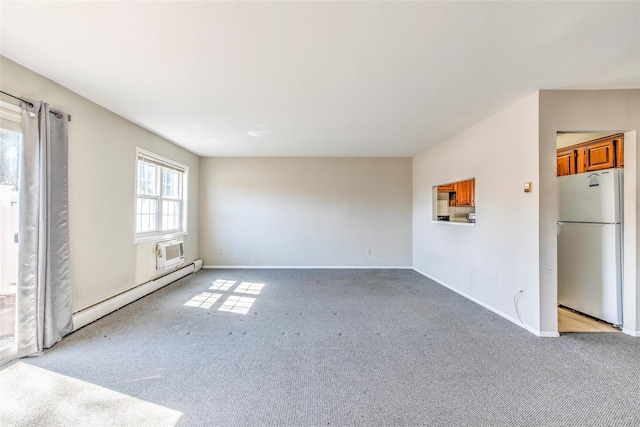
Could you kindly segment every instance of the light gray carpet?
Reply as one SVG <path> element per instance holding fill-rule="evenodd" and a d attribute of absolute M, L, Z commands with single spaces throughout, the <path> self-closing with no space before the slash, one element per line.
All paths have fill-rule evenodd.
<path fill-rule="evenodd" d="M 623 334 L 568 334 L 558 338 L 538 338 L 481 307 L 409 270 L 208 270 L 182 279 L 72 334 L 41 356 L 20 361 L 182 413 L 178 425 L 240 426 L 249 425 L 300 426 L 408 426 L 427 425 L 450 426 L 571 426 L 640 425 L 640 340 Z M 264 284 L 259 294 L 233 292 L 241 282 Z M 230 289 L 208 289 L 218 279 L 237 281 Z M 58 404 L 64 406 L 78 398 L 70 394 Z"/>

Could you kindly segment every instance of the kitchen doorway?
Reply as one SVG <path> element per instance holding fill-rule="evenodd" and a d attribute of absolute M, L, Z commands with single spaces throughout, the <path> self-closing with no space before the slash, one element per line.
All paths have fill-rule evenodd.
<path fill-rule="evenodd" d="M 623 293 L 623 227 L 624 175 L 624 134 L 617 132 L 595 133 L 557 132 L 556 174 L 558 182 L 558 214 L 557 218 L 558 246 L 558 332 L 619 332 L 622 327 Z"/>

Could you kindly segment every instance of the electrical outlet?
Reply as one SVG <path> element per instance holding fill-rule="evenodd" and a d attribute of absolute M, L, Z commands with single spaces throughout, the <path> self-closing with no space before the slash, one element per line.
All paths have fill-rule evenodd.
<path fill-rule="evenodd" d="M 367 251 L 367 255 L 371 255 L 372 253 L 372 252 L 371 248 L 368 248 Z"/>
<path fill-rule="evenodd" d="M 83 295 L 82 289 L 83 288 L 79 287 L 77 288 L 76 289 L 76 296 L 78 299 L 82 298 L 82 293 Z"/>
<path fill-rule="evenodd" d="M 223 254 L 223 250 L 222 249 L 218 249 L 218 255 L 222 255 Z"/>

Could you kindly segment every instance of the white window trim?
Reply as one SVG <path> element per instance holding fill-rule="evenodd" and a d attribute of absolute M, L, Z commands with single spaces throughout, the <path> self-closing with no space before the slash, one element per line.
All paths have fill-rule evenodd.
<path fill-rule="evenodd" d="M 135 171 L 133 187 L 133 216 L 134 220 L 133 224 L 134 244 L 168 239 L 188 234 L 188 185 L 189 167 L 185 165 L 136 146 L 135 163 Z M 152 158 L 164 163 L 171 165 L 184 170 L 182 186 L 182 225 L 181 230 L 168 232 L 158 231 L 139 233 L 136 232 L 137 215 L 137 201 L 138 195 L 137 191 L 138 171 L 138 159 L 140 155 Z M 158 216 L 160 219 L 160 211 Z"/>
<path fill-rule="evenodd" d="M 10 103 L 5 101 L 0 100 L 0 122 L 2 122 L 2 128 L 10 131 L 15 132 L 22 133 L 21 127 L 22 117 L 21 107 Z"/>

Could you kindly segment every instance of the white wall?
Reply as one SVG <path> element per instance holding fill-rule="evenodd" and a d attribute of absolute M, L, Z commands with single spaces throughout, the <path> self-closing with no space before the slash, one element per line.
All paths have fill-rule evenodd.
<path fill-rule="evenodd" d="M 513 298 L 519 290 L 527 288 L 525 294 L 520 297 L 518 307 L 521 318 L 535 334 L 546 334 L 540 328 L 538 306 L 539 260 L 538 243 L 538 202 L 540 191 L 538 183 L 538 94 L 534 93 L 446 141 L 414 157 L 413 170 L 413 265 L 415 269 L 511 320 L 519 324 Z M 436 185 L 476 177 L 476 207 L 477 222 L 474 226 L 432 222 L 432 187 Z M 533 193 L 523 193 L 524 182 L 533 182 Z"/>
<path fill-rule="evenodd" d="M 76 311 L 154 278 L 151 272 L 151 245 L 133 245 L 135 145 L 190 166 L 188 236 L 184 236 L 186 261 L 194 261 L 198 250 L 198 212 L 199 158 L 191 153 L 54 83 L 0 56 L 0 88 L 17 96 L 44 101 L 73 116 L 69 126 L 69 198 L 71 270 L 74 292 L 73 309 Z"/>
<path fill-rule="evenodd" d="M 624 282 L 623 331 L 630 334 L 640 336 L 640 294 L 637 283 L 639 263 L 637 258 L 640 241 L 637 234 L 639 229 L 637 210 L 640 188 L 637 171 L 638 157 L 637 145 L 640 134 L 640 90 L 575 91 L 540 91 L 540 192 L 540 231 L 541 321 L 543 330 L 552 330 L 557 327 L 557 236 L 556 232 L 557 188 L 555 171 L 556 153 L 556 133 L 567 131 L 619 133 L 625 131 L 624 202 Z"/>
<path fill-rule="evenodd" d="M 412 162 L 410 158 L 202 158 L 200 165 L 200 256 L 207 266 L 383 266 L 406 267 L 411 265 Z M 366 254 L 370 247 L 371 255 Z"/>

